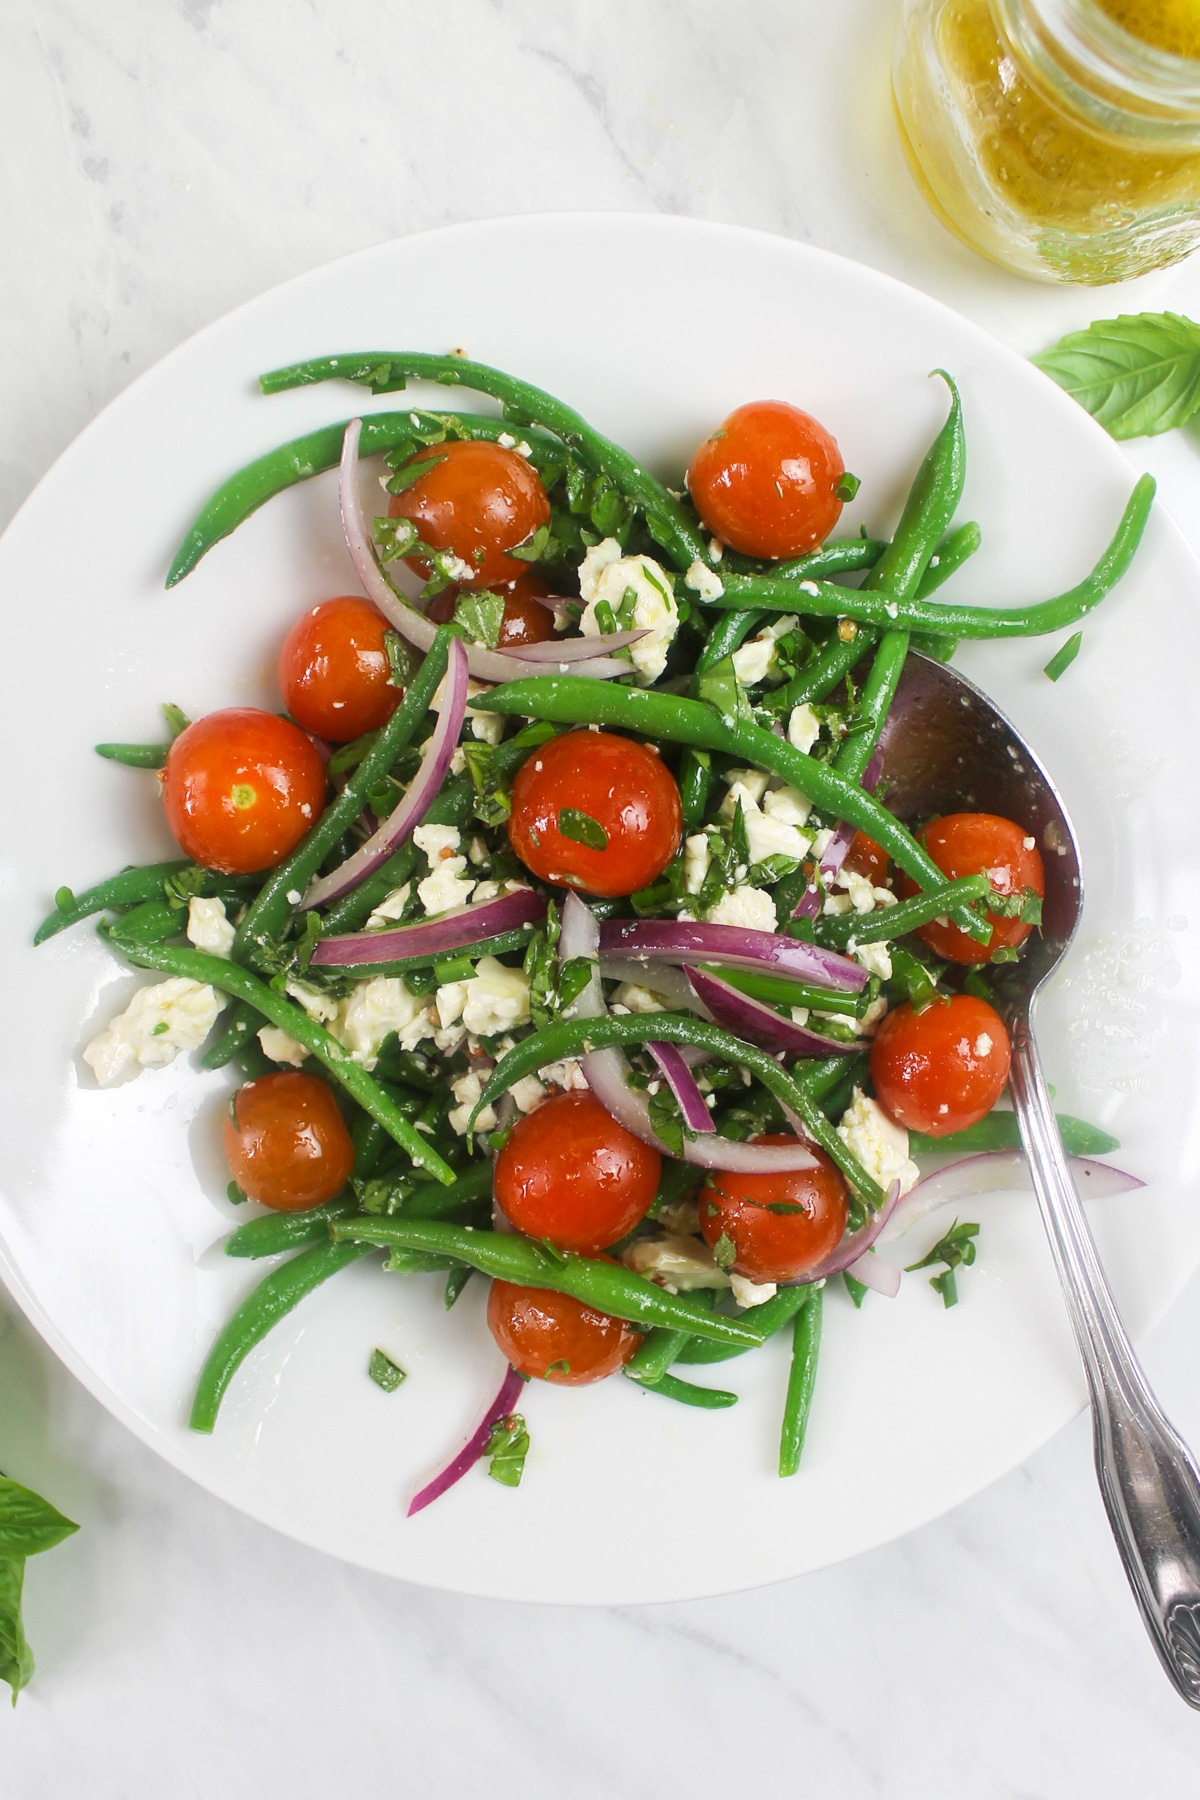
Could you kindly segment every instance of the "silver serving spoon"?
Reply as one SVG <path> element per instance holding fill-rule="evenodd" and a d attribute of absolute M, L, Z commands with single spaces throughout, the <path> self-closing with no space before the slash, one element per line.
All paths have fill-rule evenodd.
<path fill-rule="evenodd" d="M 1010 1090 L 1035 1188 L 1087 1379 L 1093 1418 L 1095 1465 L 1110 1524 L 1150 1636 L 1172 1682 L 1188 1704 L 1200 1709 L 1200 1474 L 1189 1450 L 1166 1419 L 1143 1375 L 1116 1310 L 1064 1152 L 1033 1036 L 1032 1023 L 1037 994 L 1070 945 L 1082 911 L 1083 891 L 1078 845 L 1069 817 L 1049 777 L 1015 728 L 982 692 L 950 668 L 915 654 L 909 657 L 884 742 L 880 794 L 901 819 L 965 810 L 989 811 L 1025 825 L 1041 850 L 1047 875 L 1042 934 L 1031 934 L 1019 964 L 1004 968 L 997 1004 L 1005 1017 L 1012 1043 Z"/>

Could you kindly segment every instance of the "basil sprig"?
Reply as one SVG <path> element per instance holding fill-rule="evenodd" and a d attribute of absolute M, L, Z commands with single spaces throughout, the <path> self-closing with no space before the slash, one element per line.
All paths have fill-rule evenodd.
<path fill-rule="evenodd" d="M 0 1474 L 0 1678 L 11 1686 L 14 1706 L 18 1694 L 31 1678 L 34 1666 L 32 1653 L 24 1634 L 21 1609 L 22 1592 L 26 1558 L 54 1547 L 79 1528 L 40 1496 Z"/>
<path fill-rule="evenodd" d="M 1096 322 L 1084 330 L 1068 334 L 1050 348 L 1030 360 L 1076 400 L 1118 440 L 1158 434 L 1185 423 L 1200 407 L 1200 324 L 1173 312 L 1133 314 Z"/>

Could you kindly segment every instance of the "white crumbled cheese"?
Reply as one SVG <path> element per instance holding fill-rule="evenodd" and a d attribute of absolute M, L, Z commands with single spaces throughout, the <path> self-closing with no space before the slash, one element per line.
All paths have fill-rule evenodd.
<path fill-rule="evenodd" d="M 462 584 L 469 584 L 477 578 L 478 570 L 474 565 L 450 551 L 442 551 L 433 559 L 449 580 Z"/>
<path fill-rule="evenodd" d="M 339 1006 L 337 998 L 328 992 L 311 987 L 294 977 L 288 977 L 285 986 L 287 995 L 298 1003 L 311 1019 L 326 1025 L 338 1018 Z"/>
<path fill-rule="evenodd" d="M 879 976 L 883 980 L 890 980 L 892 973 L 892 961 L 886 943 L 869 944 L 855 947 L 851 939 L 851 952 L 857 962 L 870 974 Z"/>
<path fill-rule="evenodd" d="M 467 708 L 473 737 L 494 746 L 499 744 L 503 735 L 504 717 L 497 713 L 482 712 Z"/>
<path fill-rule="evenodd" d="M 413 842 L 425 853 L 432 869 L 440 861 L 456 855 L 459 850 L 461 841 L 460 833 L 456 827 L 437 824 L 417 825 L 412 834 Z"/>
<path fill-rule="evenodd" d="M 391 1033 L 397 1032 L 401 1049 L 411 1052 L 422 1039 L 433 1036 L 436 1026 L 434 1013 L 427 997 L 412 994 L 401 978 L 380 976 L 357 984 L 346 1002 L 334 1034 L 350 1053 L 352 1060 L 368 1069 L 375 1067 L 380 1046 Z"/>
<path fill-rule="evenodd" d="M 630 658 L 644 685 L 652 684 L 664 671 L 669 646 L 678 630 L 679 616 L 669 576 L 655 560 L 645 555 L 623 556 L 616 538 L 607 538 L 589 550 L 579 570 L 580 593 L 586 603 L 580 622 L 581 634 L 594 637 L 602 636 L 596 610 L 599 601 L 606 601 L 615 615 L 621 606 L 627 589 L 632 589 L 635 595 L 630 628 L 645 630 L 646 635 L 629 647 Z"/>
<path fill-rule="evenodd" d="M 685 890 L 692 895 L 700 892 L 709 869 L 711 857 L 707 834 L 701 832 L 685 838 L 683 871 Z"/>
<path fill-rule="evenodd" d="M 876 1026 L 888 1011 L 888 1001 L 880 995 L 875 1001 L 871 1002 L 861 1018 L 848 1015 L 815 1011 L 812 1016 L 815 1022 L 827 1020 L 849 1027 L 858 1037 L 872 1036 Z M 821 1029 L 819 1023 L 815 1027 Z"/>
<path fill-rule="evenodd" d="M 694 1190 L 663 1206 L 655 1222 L 661 1230 L 671 1236 L 700 1236 L 699 1198 Z"/>
<path fill-rule="evenodd" d="M 197 948 L 225 958 L 230 956 L 235 936 L 234 926 L 226 919 L 225 906 L 221 899 L 192 896 L 190 900 L 186 935 L 191 943 Z"/>
<path fill-rule="evenodd" d="M 296 906 L 300 905 L 303 896 L 300 890 L 296 889 L 289 889 L 286 896 L 289 905 Z"/>
<path fill-rule="evenodd" d="M 811 802 L 795 788 L 787 786 L 766 792 L 761 802 L 762 809 L 766 814 L 787 824 L 799 827 L 805 824 L 811 811 Z"/>
<path fill-rule="evenodd" d="M 299 1069 L 308 1054 L 304 1046 L 280 1028 L 268 1025 L 258 1031 L 257 1036 L 264 1054 L 273 1062 L 286 1064 Z"/>
<path fill-rule="evenodd" d="M 452 1079 L 450 1084 L 452 1092 L 459 1104 L 448 1113 L 448 1121 L 457 1135 L 465 1136 L 469 1129 L 470 1116 L 482 1093 L 482 1086 L 478 1074 L 469 1071 Z M 489 1105 L 483 1109 L 475 1123 L 475 1130 L 481 1132 L 494 1130 L 498 1121 L 494 1109 Z"/>
<path fill-rule="evenodd" d="M 920 1172 L 915 1162 L 908 1157 L 908 1132 L 888 1116 L 874 1099 L 865 1096 L 860 1088 L 855 1088 L 852 1101 L 837 1128 L 837 1135 L 875 1181 L 886 1192 L 894 1181 L 899 1180 L 901 1196 L 906 1193 L 919 1181 Z"/>
<path fill-rule="evenodd" d="M 718 600 L 724 593 L 724 586 L 719 577 L 703 563 L 696 558 L 689 567 L 684 578 L 687 587 L 698 594 L 703 601 Z"/>
<path fill-rule="evenodd" d="M 647 987 L 631 982 L 623 982 L 617 989 L 613 997 L 612 1007 L 621 1006 L 625 1012 L 643 1014 L 659 1012 L 668 1010 L 662 999 Z"/>
<path fill-rule="evenodd" d="M 722 778 L 731 790 L 720 810 L 731 818 L 738 798 L 731 791 L 736 787 L 742 788 L 744 798 L 747 793 L 755 806 L 760 805 L 767 788 L 770 778 L 766 773 L 753 768 L 731 768 L 725 772 Z"/>
<path fill-rule="evenodd" d="M 473 896 L 473 903 L 482 903 L 498 897 L 502 890 L 499 882 L 491 879 L 480 881 L 476 884 Z"/>
<path fill-rule="evenodd" d="M 975 1055 L 982 1058 L 990 1054 L 993 1047 L 993 1040 L 986 1032 L 980 1034 L 975 1041 L 974 1048 Z"/>
<path fill-rule="evenodd" d="M 535 1109 L 546 1096 L 548 1090 L 533 1074 L 522 1077 L 514 1082 L 509 1090 L 521 1114 L 527 1114 Z"/>
<path fill-rule="evenodd" d="M 101 1088 L 116 1085 L 137 1074 L 141 1068 L 165 1066 L 179 1054 L 197 1049 L 208 1035 L 225 1001 L 212 986 L 177 977 L 136 991 L 127 1008 L 85 1047 L 82 1056 L 92 1069 Z"/>
<path fill-rule="evenodd" d="M 515 449 L 517 441 L 515 437 L 506 432 L 501 432 L 496 440 L 499 446 L 508 449 Z"/>
<path fill-rule="evenodd" d="M 407 883 L 391 891 L 370 914 L 366 922 L 366 930 L 382 927 L 401 919 L 411 891 L 411 883 Z"/>
<path fill-rule="evenodd" d="M 788 730 L 788 741 L 797 749 L 804 753 L 808 752 L 816 742 L 820 733 L 820 723 L 809 704 L 803 703 L 792 709 L 789 717 Z"/>
<path fill-rule="evenodd" d="M 848 893 L 854 911 L 859 914 L 865 914 L 874 910 L 876 905 L 874 884 L 868 878 L 843 866 L 833 878 L 834 884 Z"/>
<path fill-rule="evenodd" d="M 762 1304 L 774 1297 L 777 1291 L 777 1284 L 772 1282 L 757 1284 L 733 1272 L 730 1277 L 733 1296 L 739 1307 L 748 1308 Z"/>
<path fill-rule="evenodd" d="M 711 561 L 715 564 L 720 563 L 723 557 L 725 545 L 715 536 L 710 539 L 709 550 Z"/>
<path fill-rule="evenodd" d="M 444 1028 L 456 1023 L 461 1017 L 466 998 L 467 986 L 466 981 L 457 981 L 444 984 L 436 990 L 435 1004 L 440 1026 Z"/>
<path fill-rule="evenodd" d="M 452 1056 L 461 1048 L 467 1037 L 466 1027 L 460 1024 L 456 1024 L 435 1030 L 433 1042 L 438 1051 L 445 1056 Z"/>
<path fill-rule="evenodd" d="M 742 645 L 732 653 L 732 663 L 736 677 L 744 686 L 749 687 L 764 680 L 776 658 L 774 639 L 759 636 Z"/>
<path fill-rule="evenodd" d="M 475 886 L 474 881 L 461 879 L 467 865 L 465 856 L 452 856 L 437 863 L 430 875 L 418 884 L 418 895 L 427 916 L 436 916 L 467 903 Z"/>
<path fill-rule="evenodd" d="M 730 1276 L 717 1265 L 710 1249 L 698 1237 L 663 1236 L 635 1240 L 620 1253 L 625 1266 L 655 1282 L 671 1293 L 699 1288 L 726 1288 L 731 1285 Z"/>
<path fill-rule="evenodd" d="M 1033 850 L 1036 846 L 1036 839 L 1030 835 L 1023 838 L 1023 845 L 1026 850 Z"/>
<path fill-rule="evenodd" d="M 530 981 L 522 969 L 508 968 L 492 956 L 485 956 L 476 964 L 476 976 L 466 984 L 462 1018 L 469 1032 L 478 1037 L 490 1037 L 530 1021 Z"/>
<path fill-rule="evenodd" d="M 487 844 L 482 837 L 475 835 L 468 841 L 467 852 L 468 860 L 474 866 L 480 866 L 488 860 L 489 853 Z"/>
<path fill-rule="evenodd" d="M 464 750 L 458 745 L 452 753 L 449 767 L 451 774 L 460 775 L 466 772 L 467 765 Z"/>
<path fill-rule="evenodd" d="M 709 923 L 729 925 L 774 932 L 777 922 L 774 900 L 768 891 L 747 886 L 740 886 L 722 896 L 704 915 Z"/>
<path fill-rule="evenodd" d="M 741 803 L 751 861 L 757 863 L 772 855 L 780 855 L 799 862 L 807 852 L 811 841 L 791 824 L 776 816 L 762 812 L 757 803 L 765 788 L 765 777 L 752 789 L 744 785 L 740 777 L 753 771 L 731 771 L 726 777 L 737 775 L 720 810 L 723 815 L 732 817 Z"/>
<path fill-rule="evenodd" d="M 554 1087 L 567 1091 L 588 1089 L 588 1084 L 579 1059 L 567 1058 L 547 1064 L 537 1071 L 539 1078 L 549 1087 Z"/>
<path fill-rule="evenodd" d="M 790 1014 L 793 1022 L 802 1027 L 806 1025 L 808 1021 L 810 1008 L 798 1006 L 793 1006 L 790 1010 Z"/>
<path fill-rule="evenodd" d="M 826 898 L 822 910 L 824 915 L 833 916 L 841 916 L 849 914 L 852 909 L 851 901 L 848 895 L 829 894 Z"/>

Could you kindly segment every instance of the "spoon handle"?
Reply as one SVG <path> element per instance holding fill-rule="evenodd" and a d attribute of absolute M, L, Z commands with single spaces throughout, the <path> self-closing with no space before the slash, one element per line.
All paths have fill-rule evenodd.
<path fill-rule="evenodd" d="M 1200 1474 L 1189 1450 L 1163 1414 L 1145 1378 L 1122 1326 L 1065 1156 L 1028 1018 L 1013 1023 L 1010 1089 L 1043 1218 L 1087 1378 L 1093 1417 L 1095 1465 L 1103 1498 L 1125 1569 L 1154 1645 L 1173 1684 L 1186 1702 L 1200 1710 Z"/>

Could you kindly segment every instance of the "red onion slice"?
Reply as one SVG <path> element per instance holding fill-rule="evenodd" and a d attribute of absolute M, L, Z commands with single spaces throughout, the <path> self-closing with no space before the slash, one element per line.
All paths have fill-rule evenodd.
<path fill-rule="evenodd" d="M 685 1125 L 692 1131 L 699 1133 L 714 1133 L 715 1127 L 703 1095 L 678 1047 L 663 1041 L 650 1041 L 647 1046 L 679 1105 Z"/>
<path fill-rule="evenodd" d="M 524 1378 L 510 1366 L 499 1391 L 486 1410 L 483 1419 L 466 1444 L 446 1466 L 412 1497 L 406 1517 L 412 1517 L 454 1486 L 485 1453 L 493 1428 L 497 1422 L 511 1414 L 524 1384 Z"/>
<path fill-rule="evenodd" d="M 808 1056 L 844 1054 L 849 1047 L 846 1042 L 817 1034 L 783 1017 L 767 1004 L 748 996 L 703 968 L 688 968 L 687 978 L 717 1023 L 740 1036 L 772 1051 L 783 1051 L 791 1055 Z"/>
<path fill-rule="evenodd" d="M 785 1285 L 804 1285 L 849 1270 L 859 1279 L 855 1266 L 866 1254 L 880 1237 L 884 1227 L 899 1203 L 900 1191 L 899 1182 L 894 1180 L 879 1211 L 868 1218 L 858 1230 L 843 1238 L 831 1253 L 797 1282 Z M 866 1285 L 876 1285 L 873 1280 Z"/>
<path fill-rule="evenodd" d="M 755 929 L 690 921 L 641 919 L 605 921 L 601 926 L 599 940 L 601 956 L 646 961 L 668 961 L 685 964 L 718 962 L 755 971 L 766 966 L 789 976 L 823 985 L 840 992 L 859 992 L 868 980 L 867 972 L 851 959 L 816 945 Z"/>
<path fill-rule="evenodd" d="M 367 595 L 398 632 L 421 651 L 428 651 L 438 627 L 394 590 L 377 562 L 358 492 L 358 450 L 362 421 L 356 418 L 347 424 L 339 475 L 339 501 L 346 544 L 356 572 Z M 466 646 L 469 673 L 477 680 L 499 683 L 523 676 L 537 676 L 546 673 L 543 662 L 501 654 L 478 645 Z M 593 653 L 573 667 L 576 674 L 606 678 L 629 674 L 629 663 Z"/>
<path fill-rule="evenodd" d="M 517 658 L 530 662 L 554 664 L 561 662 L 573 663 L 597 657 L 597 646 L 603 645 L 604 654 L 631 645 L 647 635 L 649 627 L 607 634 L 600 639 L 581 637 L 565 638 L 524 645 L 498 646 L 496 654 L 510 659 Z M 626 673 L 630 672 L 630 665 L 626 663 Z"/>
<path fill-rule="evenodd" d="M 839 872 L 856 834 L 856 828 L 844 820 L 838 827 L 820 857 L 819 868 L 823 883 L 828 887 L 834 877 Z M 807 886 L 792 914 L 793 917 L 817 918 L 821 907 L 821 895 L 814 881 Z M 882 752 L 877 745 L 865 770 L 861 785 L 868 792 L 872 792 L 877 784 L 882 770 Z"/>
<path fill-rule="evenodd" d="M 546 914 L 546 901 L 530 888 L 519 888 L 478 904 L 455 908 L 437 917 L 386 930 L 360 931 L 319 940 L 310 959 L 314 964 L 359 966 L 389 962 L 432 953 L 453 952 L 527 924 L 538 924 Z"/>
<path fill-rule="evenodd" d="M 960 1203 L 989 1191 L 1031 1189 L 1032 1179 L 1023 1149 L 979 1153 L 958 1159 L 917 1182 L 891 1216 L 882 1241 L 889 1242 L 901 1236 L 924 1217 L 943 1206 Z M 1145 1185 L 1141 1180 L 1103 1162 L 1088 1158 L 1069 1157 L 1069 1164 L 1081 1198 L 1104 1198 L 1134 1191 Z"/>
<path fill-rule="evenodd" d="M 465 714 L 467 691 L 467 653 L 460 639 L 453 638 L 450 645 L 447 672 L 443 682 L 443 699 L 435 728 L 425 745 L 417 772 L 397 807 L 366 842 L 332 874 L 311 883 L 300 905 L 306 910 L 339 898 L 356 887 L 384 863 L 398 844 L 419 824 L 440 789 L 456 747 Z"/>
<path fill-rule="evenodd" d="M 868 1250 L 843 1272 L 887 1298 L 894 1298 L 900 1290 L 902 1272 L 897 1266 L 878 1256 L 873 1250 Z"/>

